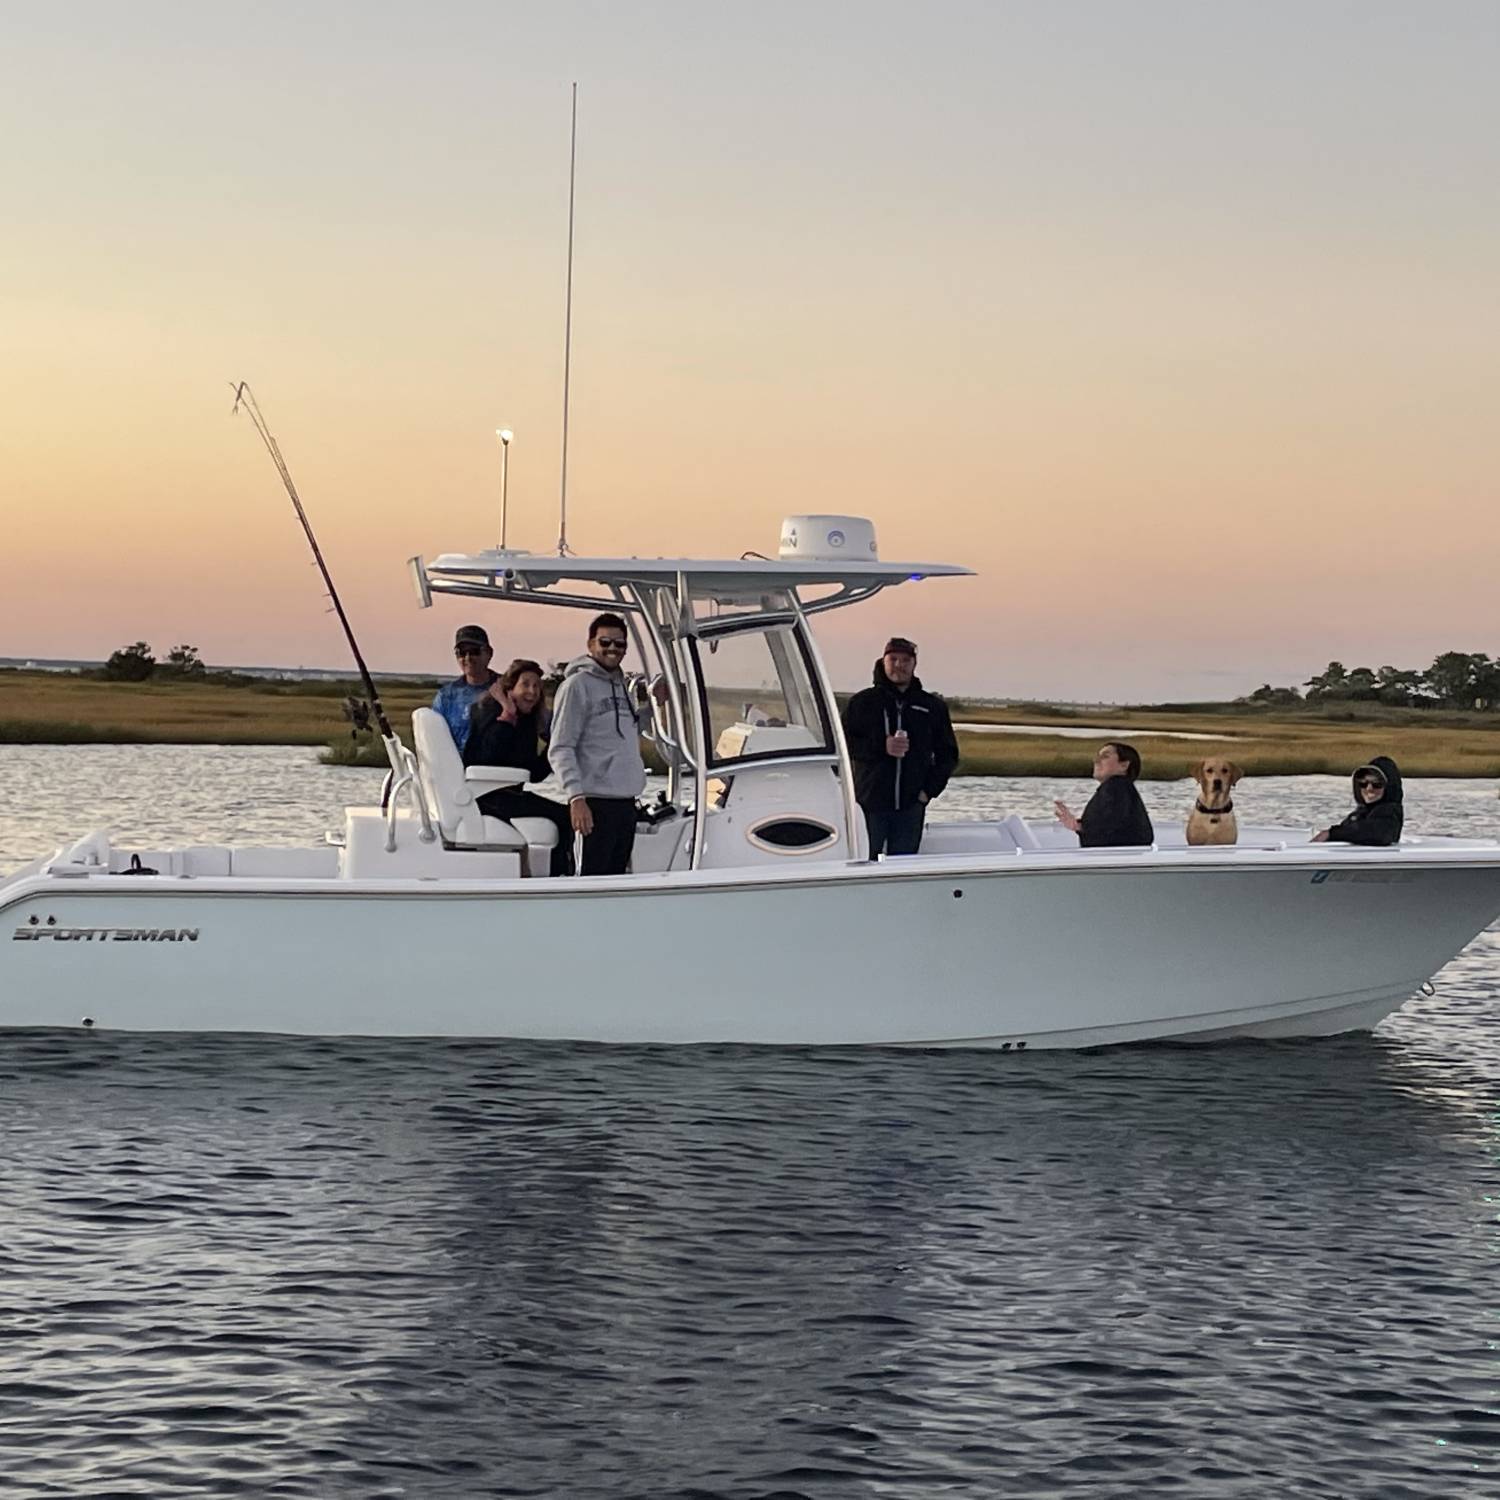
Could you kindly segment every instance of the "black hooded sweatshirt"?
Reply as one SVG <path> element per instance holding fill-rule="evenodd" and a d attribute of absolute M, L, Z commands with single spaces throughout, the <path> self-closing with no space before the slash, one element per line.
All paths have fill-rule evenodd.
<path fill-rule="evenodd" d="M 929 801 L 941 794 L 958 765 L 960 753 L 945 700 L 925 690 L 915 675 L 905 693 L 897 690 L 884 673 L 883 659 L 876 659 L 872 686 L 852 695 L 844 710 L 843 723 L 854 770 L 856 800 L 860 805 L 877 811 L 898 810 L 919 805 L 919 793 L 926 792 Z M 886 751 L 886 737 L 904 728 L 909 738 L 905 757 L 892 757 Z"/>
<path fill-rule="evenodd" d="M 1368 846 L 1390 846 L 1399 842 L 1404 822 L 1402 776 L 1394 761 L 1387 756 L 1377 756 L 1353 774 L 1355 783 L 1364 769 L 1373 768 L 1384 776 L 1386 784 L 1381 799 L 1373 804 L 1364 804 L 1356 784 L 1354 791 L 1356 807 L 1343 821 L 1328 830 L 1328 840 Z"/>
<path fill-rule="evenodd" d="M 1154 827 L 1133 780 L 1119 773 L 1101 782 L 1080 817 L 1078 835 L 1081 848 L 1146 846 L 1154 842 Z"/>
<path fill-rule="evenodd" d="M 541 743 L 542 709 L 541 704 L 529 714 L 518 714 L 513 724 L 499 718 L 500 708 L 492 696 L 487 693 L 477 698 L 470 710 L 470 731 L 462 753 L 464 766 L 506 766 L 525 767 L 530 782 L 542 782 L 552 773 Z"/>

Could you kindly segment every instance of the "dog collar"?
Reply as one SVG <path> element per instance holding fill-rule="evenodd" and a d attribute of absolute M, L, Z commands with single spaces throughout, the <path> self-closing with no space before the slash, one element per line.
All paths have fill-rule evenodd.
<path fill-rule="evenodd" d="M 1199 798 L 1195 804 L 1195 810 L 1200 814 L 1215 817 L 1230 814 L 1233 810 L 1233 804 L 1232 799 L 1221 807 L 1215 808 L 1206 807 Z"/>

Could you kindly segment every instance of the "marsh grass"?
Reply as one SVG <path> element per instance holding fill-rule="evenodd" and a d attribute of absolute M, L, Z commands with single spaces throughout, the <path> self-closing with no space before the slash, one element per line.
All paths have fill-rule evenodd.
<path fill-rule="evenodd" d="M 1223 754 L 1249 775 L 1347 775 L 1376 754 L 1390 754 L 1408 776 L 1500 777 L 1500 735 L 1475 735 L 1478 744 L 1450 735 L 1420 736 L 1411 730 L 1372 735 L 1367 732 L 1304 738 L 1238 738 L 1221 742 L 1169 740 L 1132 730 L 1126 735 L 1142 754 L 1144 780 L 1175 780 L 1190 774 L 1190 767 L 1206 755 Z M 959 734 L 962 775 L 1089 777 L 1095 745 L 1092 740 Z"/>
<path fill-rule="evenodd" d="M 378 736 L 370 735 L 355 739 L 347 737 L 330 742 L 319 752 L 318 759 L 322 765 L 379 769 L 388 769 L 390 764 L 384 743 Z"/>
<path fill-rule="evenodd" d="M 324 744 L 349 734 L 342 706 L 351 684 L 319 682 L 320 693 L 305 691 L 315 684 L 260 684 L 250 687 L 187 681 L 117 683 L 48 673 L 0 672 L 0 743 L 55 743 Z M 432 685 L 382 685 L 383 702 L 394 723 L 409 716 L 412 708 L 431 702 Z"/>
<path fill-rule="evenodd" d="M 1347 774 L 1375 754 L 1391 754 L 1408 775 L 1487 777 L 1500 776 L 1500 716 L 1344 706 L 1262 713 L 1231 705 L 1062 709 L 1031 705 L 967 705 L 954 700 L 954 718 L 975 722 L 1047 725 L 1097 723 L 1141 749 L 1146 779 L 1172 780 L 1184 776 L 1193 760 L 1221 752 L 1251 775 Z M 341 707 L 351 683 L 172 682 L 118 683 L 47 673 L 0 670 L 0 743 L 67 744 L 110 743 L 295 744 L 323 746 L 326 764 L 384 766 L 384 749 L 373 735 L 352 741 Z M 1095 743 L 1088 739 L 959 732 L 962 775 L 1089 776 Z M 432 682 L 381 684 L 386 711 L 400 733 L 414 708 L 431 702 Z M 1214 740 L 1186 741 L 1163 738 L 1163 731 L 1211 734 Z"/>

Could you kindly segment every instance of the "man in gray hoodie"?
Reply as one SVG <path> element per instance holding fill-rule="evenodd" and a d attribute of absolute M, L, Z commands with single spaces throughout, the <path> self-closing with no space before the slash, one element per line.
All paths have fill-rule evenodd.
<path fill-rule="evenodd" d="M 591 621 L 586 654 L 569 663 L 554 700 L 549 759 L 568 800 L 572 829 L 583 836 L 581 874 L 624 874 L 632 853 L 636 827 L 636 800 L 645 787 L 646 774 L 640 748 L 640 718 L 632 702 L 620 664 L 629 645 L 625 622 L 618 614 L 604 613 Z"/>

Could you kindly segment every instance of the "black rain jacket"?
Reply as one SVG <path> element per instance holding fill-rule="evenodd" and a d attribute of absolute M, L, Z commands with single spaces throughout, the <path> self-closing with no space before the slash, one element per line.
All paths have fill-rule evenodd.
<path fill-rule="evenodd" d="M 959 752 L 947 705 L 941 697 L 924 689 L 916 676 L 903 694 L 886 677 L 882 660 L 875 661 L 872 686 L 852 695 L 843 712 L 843 723 L 853 765 L 856 799 L 861 806 L 880 811 L 898 810 L 919 804 L 918 794 L 925 791 L 929 800 L 940 796 L 958 765 Z M 887 754 L 886 737 L 904 728 L 908 736 L 908 754 L 899 758 Z"/>
<path fill-rule="evenodd" d="M 1343 821 L 1328 830 L 1328 840 L 1368 846 L 1391 846 L 1399 841 L 1404 823 L 1403 792 L 1401 774 L 1394 761 L 1387 756 L 1377 756 L 1366 764 L 1385 776 L 1386 786 L 1381 799 L 1373 804 L 1363 804 L 1356 785 L 1354 792 L 1356 807 Z M 1351 780 L 1357 781 L 1359 773 L 1367 768 L 1362 765 Z"/>
<path fill-rule="evenodd" d="M 1154 842 L 1154 830 L 1148 813 L 1133 780 L 1124 775 L 1114 775 L 1101 782 L 1080 817 L 1079 843 L 1082 848 L 1143 846 Z"/>

